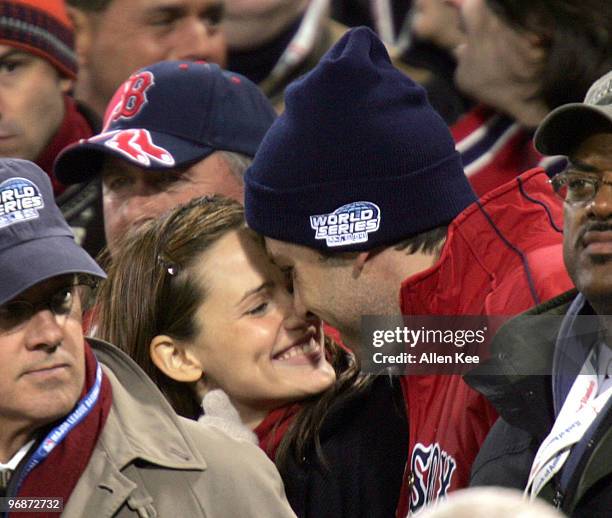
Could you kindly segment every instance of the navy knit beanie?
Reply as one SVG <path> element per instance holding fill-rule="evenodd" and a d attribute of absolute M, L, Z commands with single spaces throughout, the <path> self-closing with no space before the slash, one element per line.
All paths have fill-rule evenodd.
<path fill-rule="evenodd" d="M 425 90 L 392 65 L 384 46 L 372 31 L 366 28 L 357 28 L 350 31 L 330 49 L 314 69 L 287 89 L 285 110 L 268 131 L 245 178 L 245 212 L 248 225 L 260 234 L 280 240 L 329 251 L 361 251 L 399 242 L 404 239 L 450 222 L 476 199 L 464 173 L 460 158 L 446 124 L 428 103 Z"/>

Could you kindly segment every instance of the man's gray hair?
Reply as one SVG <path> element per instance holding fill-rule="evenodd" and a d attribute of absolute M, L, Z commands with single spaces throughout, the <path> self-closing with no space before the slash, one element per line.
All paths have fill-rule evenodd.
<path fill-rule="evenodd" d="M 239 153 L 235 152 L 225 151 L 219 151 L 227 164 L 231 172 L 243 183 L 244 181 L 244 175 L 246 171 L 253 161 L 252 157 Z"/>

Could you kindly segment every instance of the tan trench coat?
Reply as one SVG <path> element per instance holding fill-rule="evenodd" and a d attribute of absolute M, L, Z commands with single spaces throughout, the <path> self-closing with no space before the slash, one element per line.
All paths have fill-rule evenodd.
<path fill-rule="evenodd" d="M 147 517 L 178 518 L 204 517 L 235 518 L 258 517 L 274 518 L 295 517 L 285 497 L 282 481 L 274 466 L 259 448 L 251 444 L 234 440 L 220 431 L 177 416 L 153 383 L 133 361 L 115 347 L 100 341 L 89 339 L 91 344 L 111 383 L 113 392 L 113 404 L 105 426 L 86 469 L 65 506 L 62 517 L 67 518 Z"/>

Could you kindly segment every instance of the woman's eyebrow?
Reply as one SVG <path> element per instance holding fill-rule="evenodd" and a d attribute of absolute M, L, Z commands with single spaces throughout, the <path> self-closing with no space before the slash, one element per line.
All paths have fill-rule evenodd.
<path fill-rule="evenodd" d="M 243 302 L 244 300 L 250 296 L 266 289 L 272 287 L 273 284 L 272 281 L 266 281 L 257 287 L 246 292 L 243 296 L 239 302 L 239 304 Z"/>

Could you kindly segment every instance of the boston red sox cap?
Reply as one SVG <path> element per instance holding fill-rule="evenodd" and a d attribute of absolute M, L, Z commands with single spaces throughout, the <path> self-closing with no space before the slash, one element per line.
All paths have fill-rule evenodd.
<path fill-rule="evenodd" d="M 216 151 L 236 152 L 252 157 L 276 115 L 270 103 L 256 85 L 243 76 L 223 70 L 217 65 L 204 62 L 166 61 L 143 68 L 135 73 L 119 87 L 107 108 L 101 133 L 66 148 L 57 158 L 54 168 L 55 175 L 63 184 L 80 183 L 99 174 L 105 156 L 112 155 L 132 163 L 144 169 L 161 170 L 184 166 L 203 159 Z"/>
<path fill-rule="evenodd" d="M 72 273 L 84 273 L 99 277 L 105 277 L 104 273 L 91 257 L 74 240 L 73 233 L 56 205 L 49 177 L 38 166 L 31 162 L 17 159 L 0 159 L 0 304 L 10 300 L 27 289 L 44 280 L 60 275 Z"/>

